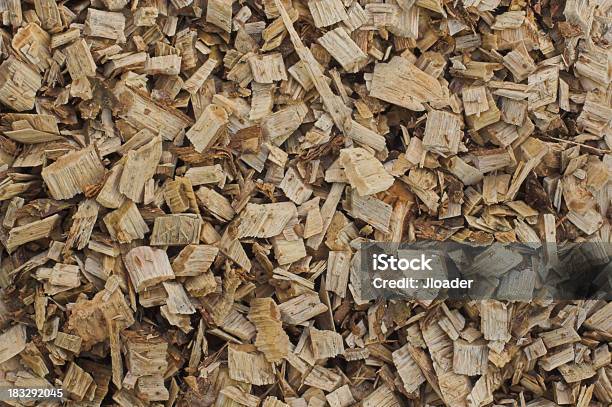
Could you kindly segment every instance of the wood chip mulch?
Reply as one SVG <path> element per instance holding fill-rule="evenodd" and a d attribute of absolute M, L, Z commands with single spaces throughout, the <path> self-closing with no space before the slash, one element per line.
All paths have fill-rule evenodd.
<path fill-rule="evenodd" d="M 469 301 L 365 301 L 358 296 L 358 244 L 370 240 L 394 242 L 451 241 L 481 244 L 579 242 L 611 243 L 612 103 L 612 2 L 592 0 L 384 0 L 0 0 L 0 293 L 0 387 L 63 388 L 66 401 L 38 401 L 38 406 L 132 406 L 366 407 L 425 406 L 604 407 L 612 404 L 612 304 L 598 299 L 556 302 L 540 295 L 531 302 Z M 33 401 L 8 400 L 7 406 L 35 405 Z"/>

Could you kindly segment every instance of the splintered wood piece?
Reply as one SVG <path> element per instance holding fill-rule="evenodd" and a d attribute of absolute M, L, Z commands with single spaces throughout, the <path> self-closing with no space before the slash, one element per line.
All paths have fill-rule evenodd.
<path fill-rule="evenodd" d="M 135 321 L 133 315 L 133 310 L 129 307 L 121 290 L 115 289 L 110 291 L 105 288 L 94 296 L 92 300 L 82 299 L 78 300 L 73 306 L 66 326 L 67 332 L 77 335 L 82 338 L 82 349 L 90 349 L 93 345 L 106 340 L 109 336 L 108 321 L 113 320 L 119 331 L 131 326 Z M 109 280 L 115 280 L 119 277 L 111 276 Z"/>
<path fill-rule="evenodd" d="M 604 222 L 603 218 L 600 213 L 593 209 L 594 208 L 589 208 L 586 212 L 582 213 L 575 211 L 570 211 L 566 218 L 587 235 L 591 235 L 601 228 Z"/>
<path fill-rule="evenodd" d="M 96 199 L 99 204 L 107 208 L 117 209 L 125 202 L 126 198 L 119 190 L 120 179 L 121 179 L 123 168 L 123 164 L 117 164 L 109 171 L 107 176 Z"/>
<path fill-rule="evenodd" d="M 206 272 L 213 263 L 219 251 L 217 247 L 210 245 L 204 245 L 190 244 L 184 247 L 172 262 L 172 267 L 174 272 L 177 277 L 193 276 L 197 276 Z"/>
<path fill-rule="evenodd" d="M 199 214 L 199 211 L 192 185 L 188 178 L 182 177 L 176 177 L 175 180 L 167 182 L 164 187 L 164 199 L 169 208 L 172 213 L 176 214 L 191 210 L 192 210 Z"/>
<path fill-rule="evenodd" d="M 447 105 L 447 101 L 448 97 L 439 83 L 435 78 L 424 72 L 404 58 L 396 56 L 392 58 L 389 63 L 377 63 L 375 66 L 372 81 L 370 88 L 370 96 L 377 98 L 396 105 L 401 106 L 414 111 L 421 111 L 425 110 L 423 103 L 431 102 L 441 107 Z"/>
<path fill-rule="evenodd" d="M 395 11 L 395 15 L 387 25 L 388 30 L 399 38 L 404 37 L 408 39 L 417 39 L 419 35 L 419 23 L 420 7 L 419 7 L 410 1 L 406 1 Z"/>
<path fill-rule="evenodd" d="M 91 54 L 89 47 L 83 38 L 65 48 L 66 56 L 66 64 L 71 77 L 74 81 L 86 77 L 92 77 L 96 75 L 96 64 Z"/>
<path fill-rule="evenodd" d="M 541 338 L 540 338 L 524 348 L 523 349 L 529 361 L 538 359 L 542 356 L 546 355 L 547 350 Z"/>
<path fill-rule="evenodd" d="M 482 275 L 500 276 L 511 270 L 523 261 L 522 255 L 502 246 L 493 245 L 476 256 L 475 256 L 471 265 L 471 273 Z M 499 311 L 502 315 L 506 308 L 501 305 L 501 303 L 493 301 L 484 303 L 487 312 L 491 311 L 493 315 Z M 504 336 L 504 331 L 500 332 Z M 503 313 L 500 309 L 503 308 Z"/>
<path fill-rule="evenodd" d="M 452 371 L 453 347 L 453 343 L 437 323 L 430 323 L 421 327 L 423 337 L 431 354 L 434 369 L 437 376 L 440 392 L 443 399 L 446 403 L 459 406 L 466 407 L 466 396 L 471 392 L 472 388 L 468 376 L 457 374 Z"/>
<path fill-rule="evenodd" d="M 37 0 L 34 2 L 36 13 L 39 17 L 42 23 L 42 27 L 46 30 L 53 32 L 56 32 L 61 29 L 62 22 L 59 9 L 57 3 L 52 0 Z"/>
<path fill-rule="evenodd" d="M 147 59 L 144 66 L 144 72 L 148 74 L 155 75 L 178 75 L 181 71 L 181 57 L 177 55 L 166 55 L 149 58 Z"/>
<path fill-rule="evenodd" d="M 125 334 L 126 336 L 125 346 L 126 364 L 130 375 L 137 378 L 144 376 L 164 374 L 168 366 L 167 358 L 168 344 L 161 338 L 140 336 L 136 332 L 130 331 Z"/>
<path fill-rule="evenodd" d="M 112 379 L 114 384 L 119 387 L 122 386 L 124 376 L 123 361 L 121 354 L 119 332 L 117 328 L 117 323 L 112 320 L 106 320 L 109 333 L 109 344 L 111 356 L 111 361 Z M 105 385 L 108 389 L 108 380 Z M 95 377 L 96 383 L 99 381 Z"/>
<path fill-rule="evenodd" d="M 326 395 L 327 402 L 329 403 L 330 407 L 345 407 L 352 406 L 356 402 L 354 398 L 348 385 L 345 384 L 332 392 Z"/>
<path fill-rule="evenodd" d="M 7 121 L 11 121 L 12 130 L 3 132 L 6 136 L 15 141 L 25 144 L 31 144 L 42 143 L 50 141 L 62 140 L 63 138 L 59 133 L 57 120 L 54 116 L 48 115 L 18 114 L 9 114 L 5 116 Z"/>
<path fill-rule="evenodd" d="M 200 203 L 215 216 L 225 221 L 231 220 L 236 214 L 228 199 L 214 190 L 204 187 L 202 187 L 197 190 L 196 195 Z"/>
<path fill-rule="evenodd" d="M 388 189 L 394 183 L 394 178 L 387 172 L 383 166 L 373 155 L 363 148 L 348 148 L 340 150 L 340 160 L 341 164 L 344 168 L 346 175 L 352 187 L 355 188 L 360 196 L 371 195 Z"/>
<path fill-rule="evenodd" d="M 344 29 L 340 27 L 330 31 L 318 39 L 319 44 L 325 48 L 329 53 L 343 68 L 346 72 L 356 72 L 359 68 L 361 64 L 367 60 L 367 56 L 363 52 L 359 46 L 355 43 Z"/>
<path fill-rule="evenodd" d="M 189 334 L 193 328 L 190 323 L 190 315 L 178 314 L 172 313 L 169 309 L 168 305 L 164 305 L 159 308 L 161 314 L 170 324 L 179 328 L 184 334 Z"/>
<path fill-rule="evenodd" d="M 289 407 L 289 405 L 277 399 L 276 397 L 272 396 L 268 396 L 263 402 L 261 406 L 264 407 Z"/>
<path fill-rule="evenodd" d="M 502 120 L 507 123 L 517 126 L 521 126 L 525 121 L 528 105 L 526 101 L 522 100 L 515 100 L 508 98 L 502 98 Z"/>
<path fill-rule="evenodd" d="M 597 311 L 592 315 L 584 322 L 585 326 L 586 326 L 597 331 L 605 332 L 612 335 L 612 318 L 610 317 L 612 313 L 612 302 L 608 302 L 605 306 Z"/>
<path fill-rule="evenodd" d="M 282 54 L 278 53 L 274 53 L 270 54 L 258 55 L 253 54 L 248 59 L 249 64 L 253 78 L 256 82 L 264 84 L 270 84 L 276 81 L 287 80 L 287 74 Z"/>
<path fill-rule="evenodd" d="M 133 201 L 138 203 L 143 201 L 144 190 L 146 182 L 154 175 L 162 153 L 162 142 L 160 137 L 155 137 L 148 143 L 136 150 L 132 150 L 128 152 L 127 157 L 119 183 L 119 191 Z"/>
<path fill-rule="evenodd" d="M 296 170 L 292 167 L 287 169 L 284 177 L 279 186 L 280 189 L 284 192 L 287 197 L 298 205 L 300 205 L 308 200 L 312 194 L 313 190 L 309 185 L 304 182 Z"/>
<path fill-rule="evenodd" d="M 12 228 L 8 234 L 8 238 L 5 245 L 8 252 L 10 253 L 23 244 L 44 238 L 48 238 L 60 219 L 60 215 L 56 214 L 46 218 L 17 227 Z"/>
<path fill-rule="evenodd" d="M 49 372 L 41 352 L 33 343 L 34 342 L 30 342 L 25 345 L 25 348 L 20 354 L 21 361 L 28 367 L 36 374 L 41 377 L 45 377 Z"/>
<path fill-rule="evenodd" d="M 280 13 L 283 23 L 289 34 L 292 43 L 297 54 L 307 67 L 310 78 L 321 98 L 326 109 L 332 117 L 335 125 L 342 130 L 346 121 L 350 116 L 342 99 L 335 95 L 327 82 L 321 67 L 314 57 L 309 48 L 305 47 L 293 25 L 293 23 L 285 7 L 280 0 L 273 0 Z"/>
<path fill-rule="evenodd" d="M 310 328 L 310 338 L 313 355 L 316 360 L 320 359 L 331 358 L 344 353 L 343 337 L 336 332 L 327 330 L 319 330 L 314 328 Z"/>
<path fill-rule="evenodd" d="M 488 110 L 489 108 L 486 90 L 484 86 L 465 86 L 462 91 L 462 97 L 465 115 L 477 115 Z"/>
<path fill-rule="evenodd" d="M 113 40 L 117 40 L 120 42 L 125 42 L 126 40 L 124 32 L 125 30 L 125 18 L 123 14 L 119 12 L 110 12 L 89 8 L 87 14 L 83 31 L 84 35 L 94 37 L 98 37 Z"/>
<path fill-rule="evenodd" d="M 22 197 L 15 197 L 11 199 L 8 205 L 2 224 L 5 228 L 9 229 L 13 227 L 15 223 L 18 210 L 24 205 L 25 201 Z"/>
<path fill-rule="evenodd" d="M 321 302 L 317 294 L 309 293 L 305 293 L 280 304 L 279 307 L 283 322 L 295 325 L 300 324 L 328 310 L 326 305 Z"/>
<path fill-rule="evenodd" d="M 151 401 L 164 401 L 168 400 L 169 396 L 168 390 L 164 387 L 164 378 L 162 374 L 158 375 L 152 375 L 140 377 L 137 382 L 136 387 L 136 393 L 139 398 Z"/>
<path fill-rule="evenodd" d="M 150 244 L 154 246 L 181 246 L 189 244 L 195 244 L 199 242 L 202 220 L 198 214 L 176 214 L 172 215 L 159 216 L 155 220 L 153 230 L 150 237 Z"/>
<path fill-rule="evenodd" d="M 351 253 L 346 251 L 330 251 L 328 257 L 327 272 L 326 285 L 326 289 L 335 293 L 342 298 L 345 298 L 350 271 Z"/>
<path fill-rule="evenodd" d="M 324 28 L 349 18 L 341 0 L 308 0 L 308 7 L 314 21 L 315 26 L 318 28 Z"/>
<path fill-rule="evenodd" d="M 233 0 L 211 0 L 207 5 L 206 18 L 206 22 L 210 23 L 220 28 L 227 33 L 231 33 L 232 23 L 232 8 Z"/>
<path fill-rule="evenodd" d="M 530 91 L 528 98 L 528 106 L 529 110 L 533 110 L 543 106 L 545 106 L 556 101 L 558 88 L 559 68 L 558 66 L 550 66 L 538 70 L 530 74 L 528 78 L 528 82 Z"/>
<path fill-rule="evenodd" d="M 542 333 L 540 337 L 543 341 L 545 345 L 548 349 L 558 346 L 571 343 L 579 342 L 581 339 L 577 332 L 571 327 L 571 326 L 567 325 L 563 327 L 555 330 Z"/>
<path fill-rule="evenodd" d="M 130 200 L 128 200 L 117 209 L 107 214 L 103 219 L 106 226 L 112 239 L 121 243 L 128 243 L 136 239 L 140 239 L 144 238 L 145 234 L 149 232 L 149 228 L 143 219 L 136 205 Z"/>
<path fill-rule="evenodd" d="M 501 302 L 493 300 L 488 300 L 481 303 L 481 325 L 483 334 L 485 339 L 490 340 L 508 341 L 510 338 L 510 334 L 509 330 L 510 320 L 509 310 L 507 309 L 507 305 Z"/>
<path fill-rule="evenodd" d="M 262 149 L 262 127 L 256 125 L 239 130 L 235 137 L 232 138 L 230 145 L 237 150 L 247 154 L 251 153 L 255 154 L 260 153 L 266 153 Z M 270 99 L 265 110 L 266 113 L 260 112 L 262 117 L 253 117 L 250 115 L 254 114 L 255 102 L 251 105 L 251 110 L 249 114 L 249 118 L 254 120 L 266 117 L 271 112 L 272 106 L 272 100 Z M 254 90 L 254 97 L 256 98 L 257 90 Z M 261 86 L 269 86 L 273 89 L 272 85 L 258 85 Z M 257 84 L 253 86 L 257 89 Z"/>
<path fill-rule="evenodd" d="M 524 45 L 513 50 L 504 56 L 503 59 L 504 66 L 511 72 L 517 82 L 520 82 L 527 78 L 536 68 L 536 65 L 524 46 Z"/>
<path fill-rule="evenodd" d="M 573 383 L 582 381 L 590 378 L 596 375 L 596 371 L 591 364 L 587 363 L 579 363 L 571 362 L 558 367 L 559 371 L 567 383 Z"/>
<path fill-rule="evenodd" d="M 280 235 L 273 239 L 273 248 L 275 257 L 279 265 L 286 265 L 297 261 L 307 256 L 303 239 L 299 238 L 293 240 L 289 240 Z"/>
<path fill-rule="evenodd" d="M 567 345 L 551 350 L 544 356 L 540 358 L 538 362 L 544 371 L 550 371 L 574 360 L 575 354 L 573 346 Z"/>
<path fill-rule="evenodd" d="M 193 95 L 197 93 L 202 87 L 213 71 L 219 62 L 212 58 L 208 58 L 206 62 L 199 67 L 188 79 L 184 82 L 183 87 L 186 91 Z"/>
<path fill-rule="evenodd" d="M 79 354 L 82 342 L 82 340 L 79 336 L 63 333 L 65 332 L 58 332 L 54 342 L 55 345 L 63 349 L 65 349 L 75 354 Z"/>
<path fill-rule="evenodd" d="M 321 214 L 320 209 L 317 205 L 317 207 L 309 210 L 306 217 L 303 235 L 304 239 L 309 238 L 321 232 L 323 228 L 323 220 Z"/>
<path fill-rule="evenodd" d="M 143 307 L 148 308 L 152 307 L 159 306 L 166 304 L 166 299 L 168 294 L 162 285 L 157 285 L 142 292 L 139 296 L 139 302 Z"/>
<path fill-rule="evenodd" d="M 152 248 L 147 246 L 140 246 L 129 251 L 125 257 L 125 265 L 135 288 L 137 292 L 141 292 L 150 287 L 152 287 L 164 281 L 175 279 L 175 276 L 166 253 L 164 250 Z"/>
<path fill-rule="evenodd" d="M 273 113 L 270 115 L 263 118 L 261 124 L 262 134 L 274 142 L 274 144 L 279 145 L 287 139 L 302 123 L 307 114 L 308 110 L 305 104 L 301 103 L 300 104 L 292 105 Z"/>
<path fill-rule="evenodd" d="M 254 345 L 238 345 L 230 343 L 228 349 L 228 362 L 229 374 L 232 379 L 248 383 L 259 386 L 273 384 L 275 379 L 273 369 L 271 364 L 267 362 L 263 353 L 257 351 Z"/>
<path fill-rule="evenodd" d="M 94 185 L 101 181 L 104 176 L 104 167 L 95 149 L 94 144 L 80 150 L 67 153 L 63 155 L 53 163 L 45 167 L 42 171 L 42 178 L 49 189 L 49 193 L 56 199 L 69 199 L 76 195 L 85 191 L 86 187 Z"/>
<path fill-rule="evenodd" d="M 34 108 L 36 94 L 42 85 L 42 79 L 40 75 L 29 66 L 11 56 L 0 65 L 0 102 L 11 109 L 20 112 L 30 110 Z"/>
<path fill-rule="evenodd" d="M 73 222 L 66 241 L 66 248 L 72 248 L 74 245 L 79 250 L 83 249 L 89 242 L 93 229 L 97 220 L 100 205 L 95 201 L 91 199 L 88 199 L 81 202 L 78 207 L 77 212 L 73 215 L 72 220 Z"/>
<path fill-rule="evenodd" d="M 260 400 L 259 398 L 247 392 L 236 386 L 225 386 L 220 392 L 220 394 L 225 396 L 229 399 L 241 405 L 249 407 L 258 407 Z"/>
<path fill-rule="evenodd" d="M 481 150 L 473 153 L 473 163 L 476 168 L 483 173 L 486 173 L 505 168 L 515 163 L 514 157 L 506 149 L 498 148 L 496 149 Z"/>
<path fill-rule="evenodd" d="M 255 82 L 251 83 L 252 89 L 251 109 L 249 115 L 249 120 L 256 121 L 262 119 L 272 114 L 272 109 L 274 100 L 275 86 L 272 84 L 262 84 Z M 257 137 L 251 137 L 248 139 L 257 139 Z M 255 147 L 252 152 L 253 152 L 258 148 Z M 260 129 L 260 127 L 256 127 L 256 129 Z"/>
<path fill-rule="evenodd" d="M 349 212 L 354 218 L 361 219 L 383 233 L 388 233 L 393 209 L 391 205 L 389 205 L 382 201 L 371 196 L 360 196 L 355 188 L 351 192 L 349 204 L 350 206 Z"/>
<path fill-rule="evenodd" d="M 78 28 L 72 28 L 62 33 L 56 34 L 51 37 L 51 42 L 50 44 L 51 48 L 57 48 L 63 45 L 68 44 L 80 38 L 81 32 Z"/>
<path fill-rule="evenodd" d="M 474 167 L 470 165 L 460 158 L 455 156 L 451 158 L 448 162 L 448 168 L 449 172 L 456 176 L 465 186 L 473 185 L 477 184 L 483 180 L 483 172 L 480 168 Z"/>
<path fill-rule="evenodd" d="M 15 325 L 0 334 L 0 363 L 3 363 L 17 355 L 25 349 L 27 340 L 26 329 L 24 325 L 18 324 L 20 325 Z"/>
<path fill-rule="evenodd" d="M 222 134 L 228 122 L 228 115 L 225 109 L 220 106 L 213 104 L 209 104 L 192 127 L 187 131 L 186 136 L 194 146 L 197 152 L 202 152 L 214 145 Z"/>
<path fill-rule="evenodd" d="M 344 184 L 337 182 L 338 183 L 333 183 L 328 195 L 321 209 L 321 214 L 323 221 L 323 228 L 322 232 L 307 239 L 307 244 L 310 248 L 317 249 L 323 241 L 323 240 L 330 225 L 337 206 L 341 198 L 344 188 Z"/>
<path fill-rule="evenodd" d="M 235 224 L 232 227 L 232 232 L 236 238 L 251 237 L 267 238 L 276 236 L 280 234 L 288 223 L 297 216 L 297 207 L 291 202 L 280 202 L 282 203 L 264 204 L 262 205 L 249 203 L 241 213 Z"/>
<path fill-rule="evenodd" d="M 132 126 L 139 130 L 146 128 L 154 134 L 159 134 L 165 140 L 173 140 L 180 132 L 193 123 L 192 119 L 177 109 L 163 105 L 153 100 L 146 94 L 131 88 L 124 82 L 119 82 L 114 88 L 113 93 L 117 99 L 121 101 L 122 110 L 119 116 Z"/>
<path fill-rule="evenodd" d="M 460 142 L 463 135 L 461 128 L 462 123 L 459 117 L 453 114 L 444 111 L 432 110 L 428 115 L 423 141 L 423 146 L 425 150 L 435 152 L 442 155 L 457 154 Z"/>
<path fill-rule="evenodd" d="M 207 184 L 220 184 L 224 182 L 226 175 L 220 165 L 218 164 L 212 166 L 192 167 L 185 173 L 185 177 L 191 182 L 192 186 L 197 186 Z"/>
<path fill-rule="evenodd" d="M 383 136 L 353 120 L 345 124 L 345 134 L 353 140 L 359 143 L 372 148 L 377 151 L 381 151 L 385 150 L 386 146 L 386 142 Z"/>
<path fill-rule="evenodd" d="M 487 127 L 483 130 L 483 134 L 485 134 L 492 143 L 503 148 L 507 148 L 515 141 L 519 138 L 518 130 L 516 126 L 510 125 L 504 122 L 500 121 Z"/>
<path fill-rule="evenodd" d="M 472 115 L 466 115 L 465 120 L 466 124 L 473 130 L 477 131 L 489 125 L 497 123 L 501 118 L 501 113 L 496 104 L 494 99 L 489 90 L 487 90 L 487 101 L 489 108 L 485 111 Z"/>
<path fill-rule="evenodd" d="M 220 326 L 224 331 L 246 342 L 250 342 L 256 335 L 256 327 L 246 318 L 240 313 L 234 309 L 232 309 L 223 320 Z"/>
<path fill-rule="evenodd" d="M 257 349 L 264 354 L 267 361 L 272 363 L 280 361 L 287 356 L 289 349 L 289 339 L 282 327 L 281 315 L 278 307 L 272 298 L 254 298 L 250 303 L 250 308 L 248 318 L 255 326 L 257 330 L 257 335 L 254 343 Z"/>
<path fill-rule="evenodd" d="M 393 362 L 401 379 L 405 391 L 411 393 L 418 389 L 421 384 L 425 382 L 426 379 L 421 372 L 419 367 L 412 357 L 409 351 L 409 344 L 407 344 L 392 353 Z"/>
<path fill-rule="evenodd" d="M 288 158 L 288 154 L 278 147 L 265 142 L 264 147 L 268 152 L 267 160 L 279 166 L 280 167 L 284 168 L 287 162 Z"/>
<path fill-rule="evenodd" d="M 361 402 L 364 407 L 399 407 L 400 403 L 392 390 L 385 384 L 383 384 L 365 397 Z"/>
<path fill-rule="evenodd" d="M 456 373 L 471 376 L 486 374 L 488 361 L 488 348 L 485 341 L 479 340 L 470 343 L 459 338 L 458 340 L 454 341 L 453 360 L 453 371 Z"/>
<path fill-rule="evenodd" d="M 62 264 L 58 263 L 54 265 L 54 266 L 48 280 L 51 285 L 56 286 L 60 286 L 70 288 L 78 287 L 81 283 L 80 281 L 79 274 L 80 270 L 78 266 L 74 265 Z"/>
<path fill-rule="evenodd" d="M 304 384 L 329 392 L 331 392 L 336 389 L 340 384 L 343 377 L 336 373 L 332 370 L 316 365 L 305 378 Z"/>
<path fill-rule="evenodd" d="M 75 363 L 71 362 L 62 383 L 62 388 L 77 401 L 83 400 L 87 393 L 90 386 L 94 383 L 91 375 L 85 371 Z"/>
<path fill-rule="evenodd" d="M 166 304 L 169 311 L 174 314 L 187 314 L 187 315 L 195 313 L 196 311 L 183 287 L 180 283 L 172 281 L 164 281 L 163 286 L 167 294 Z"/>

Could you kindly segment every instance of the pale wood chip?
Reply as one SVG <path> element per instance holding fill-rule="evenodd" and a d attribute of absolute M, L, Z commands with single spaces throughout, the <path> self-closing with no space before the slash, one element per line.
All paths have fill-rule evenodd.
<path fill-rule="evenodd" d="M 145 246 L 141 246 L 133 249 L 125 256 L 125 264 L 135 288 L 138 293 L 161 282 L 173 279 L 175 276 L 165 251 L 160 249 L 156 249 Z"/>

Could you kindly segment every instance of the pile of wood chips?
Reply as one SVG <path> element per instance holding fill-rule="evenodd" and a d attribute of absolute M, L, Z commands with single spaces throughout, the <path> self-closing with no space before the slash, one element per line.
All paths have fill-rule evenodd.
<path fill-rule="evenodd" d="M 409 242 L 427 239 L 477 243 L 590 241 L 611 243 L 612 111 L 612 2 L 593 0 L 465 0 L 461 1 L 419 0 L 0 0 L 0 119 L 1 219 L 0 386 L 64 388 L 71 406 L 150 406 L 349 407 L 438 406 L 603 407 L 612 404 L 612 368 L 608 342 L 612 337 L 612 304 L 599 300 L 560 302 L 538 299 L 529 303 L 430 301 L 363 301 L 359 294 L 358 246 L 366 240 Z"/>

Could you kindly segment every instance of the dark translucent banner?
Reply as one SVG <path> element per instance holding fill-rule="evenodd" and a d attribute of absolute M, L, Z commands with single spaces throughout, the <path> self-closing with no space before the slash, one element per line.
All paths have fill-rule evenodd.
<path fill-rule="evenodd" d="M 371 300 L 376 298 L 431 300 L 442 298 L 467 300 L 490 299 L 514 301 L 551 300 L 612 299 L 611 279 L 612 269 L 610 262 L 612 255 L 612 244 L 597 242 L 558 244 L 509 244 L 495 243 L 486 247 L 452 242 L 391 243 L 369 242 L 361 244 L 360 252 L 353 264 L 352 281 L 359 280 L 355 287 L 362 300 Z"/>

